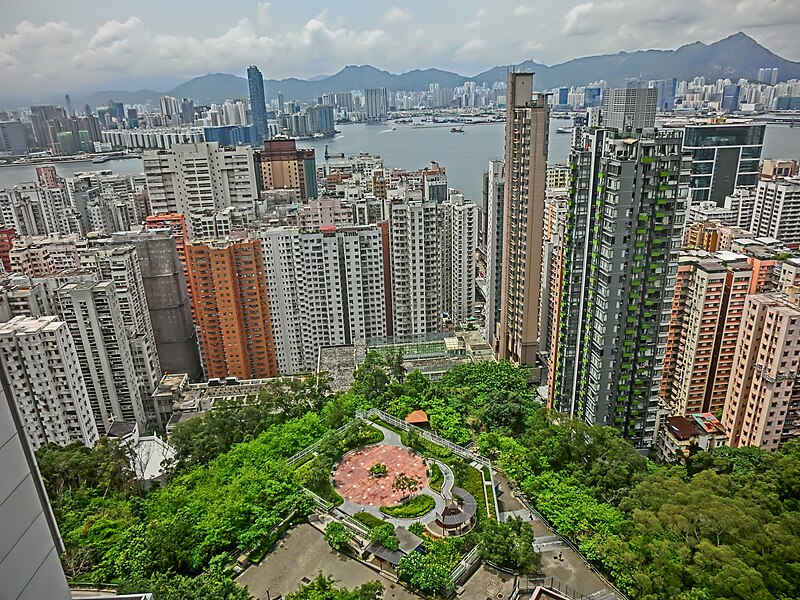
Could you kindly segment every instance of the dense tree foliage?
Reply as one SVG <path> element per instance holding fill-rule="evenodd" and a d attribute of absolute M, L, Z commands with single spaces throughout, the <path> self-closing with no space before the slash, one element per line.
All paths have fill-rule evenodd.
<path fill-rule="evenodd" d="M 308 377 L 302 379 L 292 378 L 271 381 L 263 387 L 258 396 L 244 403 L 236 401 L 221 401 L 201 418 L 190 419 L 179 425 L 169 439 L 176 451 L 175 466 L 178 473 L 199 464 L 206 464 L 228 450 L 236 444 L 252 440 L 272 426 L 303 415 L 309 412 L 321 412 L 325 404 L 326 395 L 330 392 L 326 377 Z M 335 412 L 338 407 L 331 406 L 331 411 Z M 331 418 L 336 419 L 337 415 L 332 413 Z"/>
<path fill-rule="evenodd" d="M 612 429 L 556 418 L 541 409 L 528 418 L 526 432 L 515 438 L 489 433 L 480 436 L 481 449 L 496 456 L 506 472 L 518 481 L 535 505 L 562 533 L 575 541 L 588 558 L 601 566 L 617 585 L 633 597 L 649 600 L 675 598 L 686 600 L 718 598 L 795 598 L 800 594 L 800 440 L 786 444 L 781 452 L 773 454 L 756 448 L 724 449 L 693 455 L 688 467 L 655 464 L 642 457 Z"/>
<path fill-rule="evenodd" d="M 302 515 L 310 510 L 311 504 L 283 463 L 285 459 L 321 437 L 326 428 L 319 414 L 310 413 L 275 426 L 252 441 L 239 444 L 207 465 L 199 465 L 176 477 L 162 489 L 153 490 L 144 498 L 121 493 L 119 489 L 106 493 L 103 485 L 74 487 L 60 492 L 56 513 L 67 550 L 63 561 L 69 575 L 93 582 L 117 582 L 150 580 L 159 585 L 159 575 L 168 573 L 191 576 L 201 573 L 219 555 L 258 546 L 280 522 L 294 511 Z M 60 464 L 56 449 L 50 448 L 46 464 Z M 192 583 L 187 578 L 181 585 L 210 585 L 205 579 Z M 66 455 L 74 452 L 73 446 L 61 449 Z"/>
<path fill-rule="evenodd" d="M 286 600 L 379 600 L 383 598 L 384 586 L 378 581 L 368 582 L 352 590 L 334 588 L 335 581 L 331 578 L 319 574 L 313 581 L 304 585 L 296 592 L 287 595 Z"/>
<path fill-rule="evenodd" d="M 119 583 L 132 589 L 152 589 L 160 600 L 189 597 L 243 600 L 248 594 L 232 585 L 219 567 L 237 551 L 268 547 L 277 526 L 292 512 L 302 515 L 311 508 L 299 485 L 330 487 L 329 468 L 343 451 L 380 439 L 374 428 L 354 427 L 337 436 L 331 431 L 351 420 L 357 409 L 377 406 L 401 418 L 414 409 L 426 410 L 432 430 L 457 443 L 474 441 L 519 485 L 532 503 L 600 569 L 631 597 L 644 600 L 781 599 L 800 598 L 800 441 L 787 443 L 777 454 L 749 448 L 694 452 L 685 466 L 658 465 L 642 456 L 614 430 L 554 416 L 536 404 L 527 383 L 528 372 L 504 362 L 459 366 L 434 384 L 417 372 L 406 374 L 398 357 L 371 353 L 358 370 L 351 393 L 328 396 L 325 381 L 312 378 L 272 386 L 246 404 L 224 407 L 180 426 L 173 440 L 179 453 L 169 485 L 143 495 L 135 486 L 124 446 L 104 440 L 92 450 L 77 445 L 45 448 L 36 453 L 68 551 L 61 557 L 68 575 L 86 581 Z M 490 522 L 480 501 L 478 530 L 459 540 L 425 541 L 422 551 L 403 558 L 397 570 L 401 578 L 428 594 L 450 585 L 449 574 L 469 545 L 477 542 L 484 557 L 509 568 L 532 569 L 536 560 L 521 524 Z M 480 498 L 483 486 L 479 472 L 411 433 L 403 441 L 452 466 L 457 484 Z M 294 598 L 363 599 L 375 590 L 337 590 L 326 578 L 300 590 Z M 314 457 L 295 469 L 286 468 L 284 460 L 316 440 L 322 440 Z M 391 540 L 387 527 L 375 534 Z M 509 534 L 504 527 L 521 527 Z"/>
<path fill-rule="evenodd" d="M 345 548 L 353 537 L 350 531 L 341 523 L 337 521 L 332 521 L 326 525 L 324 535 L 325 539 L 334 550 L 341 550 Z"/>
<path fill-rule="evenodd" d="M 437 592 L 443 589 L 449 589 L 453 586 L 449 576 L 461 557 L 456 545 L 444 540 L 425 539 L 421 552 L 413 552 L 401 558 L 397 566 L 397 572 L 402 579 L 424 593 L 428 594 Z"/>
<path fill-rule="evenodd" d="M 482 559 L 489 561 L 501 567 L 523 574 L 537 574 L 540 564 L 540 557 L 533 547 L 535 535 L 532 527 L 519 518 L 512 517 L 501 523 L 493 520 L 486 521 L 477 536 L 479 549 Z"/>

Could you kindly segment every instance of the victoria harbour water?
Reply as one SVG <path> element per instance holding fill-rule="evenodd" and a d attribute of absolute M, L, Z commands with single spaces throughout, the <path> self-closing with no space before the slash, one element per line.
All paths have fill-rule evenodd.
<path fill-rule="evenodd" d="M 314 147 L 318 164 L 323 164 L 326 144 L 330 153 L 341 152 L 347 156 L 363 152 L 380 155 L 387 167 L 418 169 L 435 160 L 447 168 L 449 186 L 460 189 L 468 198 L 481 202 L 482 174 L 487 168 L 489 160 L 503 158 L 504 123 L 466 125 L 463 133 L 451 133 L 451 124 L 423 127 L 386 123 L 376 124 L 352 124 L 339 126 L 341 133 L 332 138 L 310 141 L 298 141 L 298 147 Z M 800 158 L 800 128 L 769 124 L 766 129 L 763 158 Z M 89 162 L 56 164 L 60 176 L 69 177 L 78 172 L 106 169 L 123 174 L 142 172 L 142 164 L 140 159 L 126 159 L 97 164 Z M 551 164 L 566 162 L 572 135 L 557 132 L 557 128 L 569 125 L 569 121 L 552 119 L 550 125 L 548 160 Z M 31 166 L 0 167 L 0 188 L 9 187 L 21 182 L 35 180 L 35 168 Z"/>

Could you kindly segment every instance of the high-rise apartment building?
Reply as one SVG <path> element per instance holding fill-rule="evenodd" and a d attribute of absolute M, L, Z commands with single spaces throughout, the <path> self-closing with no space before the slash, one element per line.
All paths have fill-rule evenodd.
<path fill-rule="evenodd" d="M 725 198 L 733 193 L 735 187 L 754 187 L 759 177 L 759 162 L 761 155 L 766 125 L 753 123 L 733 123 L 707 122 L 687 125 L 684 130 L 683 148 L 692 152 L 691 188 L 692 187 L 692 203 L 708 200 L 714 201 L 720 206 L 724 205 Z"/>
<path fill-rule="evenodd" d="M 266 104 L 263 77 L 259 69 L 255 65 L 250 65 L 247 70 L 252 120 L 256 130 L 256 137 L 259 144 L 263 141 L 268 139 L 269 135 Z"/>
<path fill-rule="evenodd" d="M 661 383 L 660 397 L 671 415 L 688 415 L 701 412 L 715 412 L 723 408 L 731 375 L 734 356 L 746 298 L 748 294 L 753 273 L 752 268 L 744 256 L 730 253 L 707 254 L 702 252 L 682 256 L 679 260 Z"/>
<path fill-rule="evenodd" d="M 62 445 L 78 442 L 90 447 L 97 443 L 98 433 L 74 343 L 65 323 L 52 316 L 34 317 L 17 317 L 0 325 L 0 363 L 8 380 L 13 400 L 16 404 L 28 438 L 34 450 L 51 443 Z"/>
<path fill-rule="evenodd" d="M 540 354 L 547 368 L 548 384 L 550 389 L 554 386 L 555 366 L 553 359 L 557 354 L 560 310 L 564 271 L 563 267 L 565 234 L 568 196 L 555 190 L 548 190 L 545 207 L 544 238 L 542 273 Z"/>
<path fill-rule="evenodd" d="M 563 259 L 564 275 L 559 314 L 559 330 L 556 356 L 550 358 L 556 369 L 548 403 L 556 409 L 587 421 L 616 427 L 634 444 L 643 448 L 652 445 L 674 282 L 674 275 L 687 206 L 689 157 L 682 152 L 680 131 L 658 131 L 634 132 L 599 129 L 580 131 L 568 161 L 574 174 L 567 206 Z"/>
<path fill-rule="evenodd" d="M 254 218 L 258 196 L 257 179 L 251 146 L 241 146 L 234 148 L 221 147 L 215 142 L 191 144 L 175 144 L 168 150 L 146 151 L 143 159 L 145 175 L 149 194 L 150 212 L 154 214 L 182 213 L 191 229 L 191 214 L 205 210 L 221 211 L 229 207 L 242 210 L 250 219 Z"/>
<path fill-rule="evenodd" d="M 95 421 L 101 435 L 106 435 L 114 419 L 137 423 L 143 431 L 147 426 L 147 417 L 126 330 L 113 281 L 66 283 L 58 291 L 58 301 L 61 318 L 67 323 L 76 347 Z"/>
<path fill-rule="evenodd" d="M 273 337 L 263 255 L 260 240 L 223 240 L 191 243 L 187 245 L 187 259 L 192 290 L 195 320 L 200 331 L 206 376 L 211 378 L 232 376 L 244 379 L 272 377 L 278 374 Z"/>
<path fill-rule="evenodd" d="M 793 248 L 800 247 L 800 177 L 778 178 L 767 180 L 762 179 L 758 181 L 755 194 L 755 201 L 750 229 L 756 236 L 767 236 L 776 238 Z"/>
<path fill-rule="evenodd" d="M 369 88 L 364 90 L 364 94 L 365 110 L 369 121 L 377 121 L 385 119 L 388 115 L 389 105 L 389 100 L 387 88 L 381 87 L 379 88 Z"/>
<path fill-rule="evenodd" d="M 621 131 L 634 131 L 653 128 L 655 124 L 656 106 L 659 91 L 655 88 L 638 88 L 616 88 L 606 90 L 603 96 L 603 104 L 602 115 L 604 127 Z"/>
<path fill-rule="evenodd" d="M 16 238 L 9 254 L 12 271 L 31 277 L 45 277 L 57 271 L 75 269 L 80 268 L 80 261 L 77 249 L 77 236 L 73 235 L 62 236 L 58 235 Z"/>
<path fill-rule="evenodd" d="M 544 211 L 547 161 L 549 109 L 546 95 L 533 93 L 533 73 L 508 73 L 506 118 L 502 265 L 501 280 L 500 319 L 495 347 L 499 357 L 523 364 L 534 365 L 539 348 L 539 312 L 543 239 L 542 227 Z"/>
<path fill-rule="evenodd" d="M 188 293 L 184 266 L 178 258 L 174 233 L 169 229 L 150 229 L 150 230 L 118 234 L 111 240 L 111 244 L 129 244 L 135 248 L 141 275 L 142 284 L 153 335 L 161 370 L 166 373 L 187 373 L 191 380 L 202 378 L 202 369 L 199 356 L 197 335 L 192 319 L 191 299 Z M 137 331 L 146 332 L 149 328 L 142 318 Z M 149 336 L 139 335 L 139 344 Z"/>
<path fill-rule="evenodd" d="M 131 354 L 138 385 L 148 419 L 161 425 L 165 425 L 164 415 L 159 415 L 150 404 L 149 400 L 161 379 L 162 371 L 159 360 L 153 326 L 151 320 L 140 263 L 135 246 L 118 238 L 100 247 L 87 248 L 81 251 L 81 266 L 86 269 L 96 270 L 102 280 L 114 282 L 115 293 Z"/>
<path fill-rule="evenodd" d="M 440 204 L 441 226 L 442 309 L 453 324 L 462 324 L 473 317 L 475 305 L 476 269 L 476 252 L 478 244 L 478 207 L 456 190 L 450 189 L 446 200 Z"/>
<path fill-rule="evenodd" d="M 386 212 L 389 222 L 393 332 L 395 336 L 421 335 L 441 330 L 442 284 L 442 275 L 440 250 L 441 246 L 438 205 L 433 201 L 423 201 L 421 192 L 406 192 L 404 197 L 388 198 Z"/>
<path fill-rule="evenodd" d="M 389 269 L 388 256 L 384 247 L 382 229 L 373 225 L 360 227 L 323 227 L 315 231 L 304 231 L 295 227 L 284 227 L 265 230 L 259 233 L 263 248 L 272 330 L 279 373 L 287 374 L 311 371 L 316 367 L 319 347 L 350 344 L 360 339 L 382 337 L 388 335 L 387 295 L 386 274 Z"/>
<path fill-rule="evenodd" d="M 265 142 L 262 148 L 255 152 L 255 162 L 260 174 L 260 189 L 265 190 L 295 190 L 298 201 L 305 201 L 318 196 L 317 187 L 315 154 L 312 148 L 297 149 L 295 139 L 273 139 Z"/>
<path fill-rule="evenodd" d="M 730 447 L 759 446 L 768 450 L 777 450 L 782 442 L 797 435 L 798 406 L 800 402 L 800 388 L 797 377 L 800 364 L 800 309 L 797 296 L 798 288 L 788 288 L 789 294 L 773 293 L 751 295 L 746 299 L 740 332 L 733 364 L 733 371 L 724 409 L 722 421 L 730 437 Z"/>
<path fill-rule="evenodd" d="M 0 460 L 3 476 L 0 480 L 0 523 L 4 524 L 0 536 L 0 578 L 3 596 L 17 600 L 69 600 L 71 595 L 59 558 L 64 549 L 56 521 L 49 504 L 47 493 L 36 463 L 34 452 L 27 438 L 24 421 L 20 416 L 4 371 L 0 368 Z"/>
<path fill-rule="evenodd" d="M 503 239 L 504 181 L 504 162 L 499 160 L 491 160 L 487 174 L 486 249 L 486 271 L 485 275 L 486 285 L 485 322 L 486 340 L 490 345 L 494 343 L 501 312 Z"/>

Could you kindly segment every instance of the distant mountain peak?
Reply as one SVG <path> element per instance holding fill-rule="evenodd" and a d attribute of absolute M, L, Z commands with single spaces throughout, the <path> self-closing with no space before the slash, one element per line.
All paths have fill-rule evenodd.
<path fill-rule="evenodd" d="M 514 65 L 498 66 L 470 77 L 437 68 L 414 69 L 404 73 L 394 74 L 371 65 L 347 65 L 334 75 L 309 80 L 289 79 L 264 81 L 268 98 L 275 98 L 280 91 L 286 99 L 310 100 L 326 93 L 385 86 L 390 90 L 420 91 L 437 82 L 443 88 L 459 87 L 467 81 L 490 84 L 506 80 L 509 69 L 535 72 L 536 89 L 542 90 L 565 86 L 581 86 L 603 78 L 612 86 L 621 84 L 625 78 L 642 76 L 646 79 L 677 78 L 687 80 L 702 76 L 712 80 L 727 77 L 734 81 L 740 78 L 755 79 L 760 67 L 778 67 L 781 81 L 800 77 L 800 64 L 778 57 L 742 30 L 710 44 L 697 41 L 674 50 L 644 50 L 578 58 L 550 66 L 526 60 Z M 105 104 L 111 94 L 116 100 L 131 104 L 153 101 L 164 93 L 180 98 L 192 98 L 200 104 L 248 97 L 247 79 L 228 73 L 216 72 L 192 78 L 166 92 L 143 90 L 137 92 L 115 91 L 73 94 L 73 103 Z M 52 102 L 59 102 L 61 97 L 53 96 Z"/>

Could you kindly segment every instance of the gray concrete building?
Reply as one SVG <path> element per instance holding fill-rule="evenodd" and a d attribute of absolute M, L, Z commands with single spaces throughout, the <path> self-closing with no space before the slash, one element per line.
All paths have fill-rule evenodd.
<path fill-rule="evenodd" d="M 485 335 L 487 343 L 492 344 L 496 333 L 496 328 L 500 320 L 500 310 L 503 238 L 504 182 L 504 161 L 494 160 L 489 162 L 489 169 L 487 174 L 486 253 L 486 272 Z"/>
<path fill-rule="evenodd" d="M 97 283 L 90 282 L 65 284 L 58 291 L 58 300 L 60 315 L 67 323 L 76 346 L 92 409 L 99 432 L 103 435 L 107 432 L 113 420 L 136 422 L 142 430 L 146 430 L 147 419 L 133 357 L 113 281 L 102 281 Z"/>
<path fill-rule="evenodd" d="M 64 548 L 31 447 L 27 439 L 23 422 L 19 414 L 4 372 L 0 369 L 0 471 L 0 560 L 0 596 L 17 600 L 69 600 L 71 596 L 58 556 Z"/>
<path fill-rule="evenodd" d="M 616 88 L 606 90 L 603 95 L 603 108 L 602 112 L 603 126 L 622 131 L 633 131 L 653 128 L 655 124 L 656 108 L 659 91 L 655 88 Z"/>
<path fill-rule="evenodd" d="M 163 373 L 186 373 L 191 381 L 199 380 L 203 376 L 198 347 L 197 333 L 192 320 L 192 309 L 184 269 L 177 252 L 174 235 L 170 229 L 153 229 L 118 233 L 109 240 L 110 244 L 132 245 L 136 249 L 146 302 L 160 366 Z"/>

